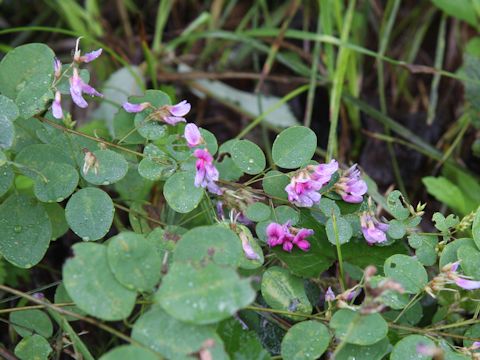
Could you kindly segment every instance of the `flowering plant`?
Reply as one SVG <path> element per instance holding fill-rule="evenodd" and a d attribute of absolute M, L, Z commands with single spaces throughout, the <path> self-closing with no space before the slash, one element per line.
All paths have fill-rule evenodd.
<path fill-rule="evenodd" d="M 480 287 L 480 211 L 460 218 L 434 213 L 436 232 L 424 233 L 419 230 L 426 205 L 412 206 L 396 189 L 383 198 L 357 165 L 341 164 L 339 160 L 313 158 L 317 147 L 316 134 L 308 127 L 296 126 L 282 130 L 273 143 L 269 166 L 262 149 L 253 142 L 238 138 L 218 145 L 215 135 L 191 122 L 192 105 L 185 99 L 173 105 L 167 93 L 151 89 L 118 105 L 109 134 L 102 136 L 76 125 L 66 106 L 89 107 L 86 95 L 103 98 L 89 83 L 88 71 L 79 67 L 100 57 L 102 48 L 82 55 L 78 40 L 71 63 L 63 66 L 50 48 L 41 44 L 22 45 L 8 53 L 0 64 L 1 113 L 0 254 L 9 267 L 28 269 L 41 264 L 52 242 L 71 230 L 75 237 L 71 257 L 62 265 L 61 280 L 53 297 L 38 293 L 33 296 L 1 284 L 0 290 L 18 295 L 34 304 L 10 313 L 9 323 L 20 338 L 14 352 L 23 359 L 30 350 L 46 359 L 53 352 L 68 348 L 80 358 L 93 359 L 92 352 L 104 359 L 135 358 L 268 359 L 279 354 L 286 359 L 318 358 L 323 355 L 337 359 L 383 359 L 429 358 L 466 359 L 479 356 L 478 291 Z M 92 349 L 71 323 L 76 320 L 96 326 L 115 338 L 103 352 Z M 54 345 L 53 321 L 65 339 L 61 347 Z M 70 93 L 72 104 L 63 95 Z"/>

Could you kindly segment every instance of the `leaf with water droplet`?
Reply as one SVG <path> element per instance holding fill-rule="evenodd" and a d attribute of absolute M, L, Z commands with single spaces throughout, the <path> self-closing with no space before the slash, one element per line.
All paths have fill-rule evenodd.
<path fill-rule="evenodd" d="M 42 177 L 35 177 L 34 193 L 37 198 L 38 199 L 43 202 L 60 202 L 72 194 L 78 185 L 79 177 L 77 170 L 73 167 L 67 164 L 61 163 L 49 163 L 46 167 L 42 169 Z"/>
<path fill-rule="evenodd" d="M 181 213 L 188 213 L 197 207 L 203 196 L 204 192 L 203 188 L 194 186 L 194 173 L 190 172 L 177 172 L 166 180 L 163 191 L 168 204 L 174 211 Z"/>
<path fill-rule="evenodd" d="M 265 155 L 258 145 L 248 140 L 239 140 L 234 142 L 232 147 L 231 152 L 232 159 L 239 169 L 248 174 L 254 175 L 259 173 L 263 171 L 265 167 L 266 163 Z"/>
<path fill-rule="evenodd" d="M 119 181 L 127 174 L 128 168 L 128 163 L 122 155 L 114 151 L 106 149 L 108 150 L 98 150 L 93 152 L 94 155 L 98 164 L 97 172 L 92 168 L 85 174 L 82 170 L 82 177 L 91 184 L 98 185 L 108 185 Z"/>
<path fill-rule="evenodd" d="M 277 166 L 287 169 L 294 169 L 306 164 L 311 159 L 315 152 L 317 145 L 317 138 L 314 132 L 309 128 L 301 126 L 294 126 L 282 131 L 276 138 L 272 147 L 272 158 Z"/>
<path fill-rule="evenodd" d="M 43 257 L 48 248 L 49 243 L 52 236 L 52 227 L 47 212 L 44 207 L 33 198 L 18 194 L 13 194 L 0 205 L 0 253 L 7 260 L 18 267 L 29 268 L 38 263 Z"/>
<path fill-rule="evenodd" d="M 287 332 L 282 341 L 281 350 L 282 358 L 285 360 L 292 360 L 315 359 L 319 358 L 326 350 L 330 341 L 330 334 L 327 327 L 320 322 L 311 320 L 312 321 L 304 321 L 293 326 Z"/>

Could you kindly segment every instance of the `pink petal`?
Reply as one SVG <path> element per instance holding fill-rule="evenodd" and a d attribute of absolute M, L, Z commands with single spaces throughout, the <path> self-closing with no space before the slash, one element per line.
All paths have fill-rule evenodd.
<path fill-rule="evenodd" d="M 242 242 L 242 247 L 246 257 L 251 260 L 257 260 L 259 259 L 259 255 L 254 251 L 248 240 L 245 236 L 241 236 Z"/>
<path fill-rule="evenodd" d="M 180 122 L 186 122 L 186 119 L 182 117 L 169 116 L 165 116 L 167 117 L 164 117 L 164 121 L 168 124 L 173 125 L 175 125 Z"/>
<path fill-rule="evenodd" d="M 58 119 L 62 119 L 63 117 L 63 111 L 61 105 L 61 94 L 58 90 L 55 94 L 55 98 L 52 104 L 52 113 L 54 117 Z"/>
<path fill-rule="evenodd" d="M 202 142 L 203 139 L 198 127 L 194 124 L 190 123 L 186 125 L 184 133 L 184 136 L 186 140 L 189 147 L 194 147 L 198 145 Z"/>
<path fill-rule="evenodd" d="M 135 104 L 127 102 L 125 102 L 122 106 L 124 110 L 130 113 L 137 113 L 142 111 L 147 108 L 150 104 L 147 102 L 146 102 L 139 104 Z"/>
<path fill-rule="evenodd" d="M 169 110 L 171 114 L 175 117 L 182 117 L 186 115 L 191 109 L 191 104 L 189 103 L 185 100 L 184 100 L 179 103 L 175 105 L 171 106 L 168 107 Z"/>
<path fill-rule="evenodd" d="M 283 250 L 289 252 L 293 249 L 293 245 L 292 243 L 287 241 L 283 243 Z"/>
<path fill-rule="evenodd" d="M 455 279 L 455 283 L 460 287 L 466 290 L 470 290 L 479 289 L 480 287 L 480 281 L 469 280 L 467 279 L 462 278 L 458 277 L 460 278 Z"/>
<path fill-rule="evenodd" d="M 88 53 L 80 57 L 80 61 L 86 63 L 88 63 L 94 60 L 99 57 L 102 53 L 102 48 L 99 49 Z"/>
<path fill-rule="evenodd" d="M 335 299 L 335 295 L 333 291 L 330 286 L 329 286 L 325 294 L 325 301 L 334 301 Z"/>
<path fill-rule="evenodd" d="M 296 243 L 296 246 L 302 250 L 303 251 L 308 251 L 310 248 L 310 243 L 306 240 L 301 240 Z"/>
<path fill-rule="evenodd" d="M 82 90 L 81 85 L 79 81 L 79 77 L 75 76 L 75 72 L 73 76 L 69 79 L 70 85 L 70 92 L 72 99 L 76 105 L 82 108 L 84 108 L 88 107 L 88 103 L 86 101 L 82 96 Z"/>
<path fill-rule="evenodd" d="M 83 92 L 89 95 L 94 96 L 103 97 L 103 94 L 100 93 L 91 86 L 85 83 L 81 80 L 81 87 Z"/>

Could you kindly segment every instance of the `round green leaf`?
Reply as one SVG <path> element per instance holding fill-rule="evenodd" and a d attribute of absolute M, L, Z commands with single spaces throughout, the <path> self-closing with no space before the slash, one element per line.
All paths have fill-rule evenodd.
<path fill-rule="evenodd" d="M 134 359 L 141 360 L 158 360 L 158 358 L 153 352 L 146 349 L 131 345 L 121 345 L 111 350 L 107 353 L 101 356 L 98 360 L 130 360 Z"/>
<path fill-rule="evenodd" d="M 218 143 L 216 138 L 214 134 L 207 130 L 202 128 L 198 128 L 206 144 L 206 146 L 210 154 L 212 154 L 212 155 L 216 153 L 218 149 Z"/>
<path fill-rule="evenodd" d="M 153 184 L 154 183 L 142 177 L 139 173 L 136 168 L 130 167 L 125 177 L 114 185 L 115 190 L 119 193 L 121 198 L 125 200 L 144 200 L 148 195 Z"/>
<path fill-rule="evenodd" d="M 202 226 L 193 228 L 184 234 L 176 246 L 174 256 L 174 261 L 201 261 L 205 259 L 211 259 L 216 263 L 220 265 L 227 265 L 235 267 L 240 263 L 243 253 L 240 239 L 233 231 L 222 225 L 212 225 L 210 226 Z"/>
<path fill-rule="evenodd" d="M 163 280 L 160 289 L 155 295 L 155 300 L 172 316 L 182 321 L 198 324 L 210 324 L 228 318 L 240 309 L 248 305 L 255 299 L 256 293 L 251 287 L 248 279 L 241 279 L 233 269 L 219 266 L 213 263 L 195 266 L 189 263 L 183 263 L 175 262 Z"/>
<path fill-rule="evenodd" d="M 73 167 L 67 164 L 61 163 L 49 163 L 42 171 L 42 173 L 45 178 L 36 177 L 34 188 L 34 193 L 37 198 L 38 199 L 43 202 L 60 202 L 73 193 L 77 186 L 78 185 L 79 177 L 77 170 Z"/>
<path fill-rule="evenodd" d="M 407 294 L 408 293 L 415 294 L 423 290 L 428 281 L 428 276 L 426 271 L 422 264 L 417 260 L 407 255 L 398 254 L 390 257 L 385 261 L 384 268 L 385 275 L 401 284 Z"/>
<path fill-rule="evenodd" d="M 65 287 L 68 293 L 78 307 L 82 310 L 91 315 L 104 320 L 120 320 L 126 318 L 131 312 L 135 304 L 136 293 L 126 288 L 118 282 L 110 269 L 107 258 L 107 247 L 101 244 L 91 243 L 78 243 L 73 246 L 74 257 L 67 260 L 63 268 L 63 278 Z"/>
<path fill-rule="evenodd" d="M 440 256 L 439 265 L 439 269 L 450 263 L 456 262 L 458 259 L 457 253 L 459 248 L 465 246 L 471 248 L 475 251 L 477 249 L 473 239 L 469 238 L 460 238 L 446 245 L 442 252 Z"/>
<path fill-rule="evenodd" d="M 107 234 L 113 221 L 114 212 L 114 208 L 112 200 L 106 192 L 97 188 L 89 187 L 77 191 L 69 200 L 66 206 L 65 213 L 67 222 L 72 230 L 85 241 L 96 240 L 100 239 Z"/>
<path fill-rule="evenodd" d="M 108 260 L 111 269 L 117 280 L 127 288 L 141 292 L 151 291 L 160 279 L 161 273 L 162 261 L 153 244 L 145 239 L 142 235 L 131 232 L 122 232 L 109 240 L 107 248 Z"/>
<path fill-rule="evenodd" d="M 293 275 L 286 269 L 275 266 L 268 269 L 263 275 L 261 286 L 261 293 L 268 305 L 274 309 L 288 311 L 300 314 L 310 315 L 312 311 L 312 306 L 306 294 L 303 280 Z M 291 318 L 295 320 L 303 319 L 304 318 L 292 316 Z"/>
<path fill-rule="evenodd" d="M 10 120 L 8 121 L 13 122 L 18 118 L 19 114 L 19 111 L 17 106 L 14 101 L 7 97 L 3 95 L 0 95 L 0 120 L 5 119 Z"/>
<path fill-rule="evenodd" d="M 475 280 L 480 280 L 480 252 L 468 246 L 461 246 L 457 252 L 458 258 L 461 262 L 461 266 L 466 276 L 471 276 Z"/>
<path fill-rule="evenodd" d="M 2 196 L 6 194 L 11 187 L 13 183 L 15 175 L 14 173 L 11 165 L 2 165 L 4 166 L 0 166 L 0 196 Z"/>
<path fill-rule="evenodd" d="M 26 337 L 19 342 L 15 348 L 14 352 L 17 357 L 21 360 L 47 360 L 52 350 L 47 340 L 43 337 L 39 335 L 34 335 Z"/>
<path fill-rule="evenodd" d="M 21 118 L 26 119 L 45 109 L 47 103 L 52 97 L 51 85 L 53 80 L 54 70 L 54 60 L 55 54 L 47 45 L 34 43 L 20 46 L 8 52 L 0 63 L 0 89 L 2 89 L 2 94 L 15 101 L 19 109 Z"/>
<path fill-rule="evenodd" d="M 55 304 L 70 303 L 74 302 L 73 301 L 69 295 L 62 281 L 57 287 L 55 292 L 54 297 Z M 75 313 L 81 316 L 85 316 L 85 312 L 84 312 L 77 307 L 77 306 L 72 305 L 70 306 L 62 306 L 62 309 Z M 78 320 L 78 318 L 73 316 L 67 315 L 63 315 L 69 322 Z"/>
<path fill-rule="evenodd" d="M 299 217 L 299 212 L 292 208 L 292 207 L 284 205 L 280 205 L 282 206 L 279 206 L 274 209 L 274 213 L 275 213 L 272 219 L 279 222 L 280 223 L 285 223 L 289 221 L 291 225 L 295 225 L 298 223 L 300 216 Z"/>
<path fill-rule="evenodd" d="M 335 358 L 337 360 L 382 360 L 389 351 L 389 344 L 388 338 L 385 338 L 380 341 L 372 345 L 366 346 L 362 346 L 351 344 L 345 344 L 337 354 Z"/>
<path fill-rule="evenodd" d="M 147 109 L 135 115 L 134 124 L 139 134 L 146 139 L 154 141 L 159 139 L 167 135 L 167 128 L 164 124 L 152 119 L 153 109 Z"/>
<path fill-rule="evenodd" d="M 394 219 L 389 222 L 389 226 L 387 232 L 388 235 L 393 239 L 399 239 L 403 238 L 406 233 L 406 228 L 404 224 L 400 221 Z"/>
<path fill-rule="evenodd" d="M 306 164 L 311 159 L 315 152 L 317 145 L 317 138 L 314 132 L 308 128 L 300 126 L 295 126 L 284 130 L 277 136 L 273 144 L 272 151 L 272 156 L 276 165 L 286 169 L 294 169 Z"/>
<path fill-rule="evenodd" d="M 326 326 L 319 322 L 315 321 L 303 321 L 303 322 L 296 324 L 288 330 L 282 341 L 281 348 L 281 354 L 284 360 L 289 360 L 318 359 L 326 350 L 330 341 L 330 335 Z"/>
<path fill-rule="evenodd" d="M 430 360 L 432 356 L 423 355 L 417 352 L 417 346 L 422 345 L 429 347 L 436 347 L 435 343 L 427 337 L 420 335 L 409 335 L 396 343 L 390 356 L 390 360 Z"/>
<path fill-rule="evenodd" d="M 131 337 L 135 340 L 145 345 L 169 359 L 181 358 L 182 355 L 190 354 L 198 351 L 206 340 L 215 337 L 215 333 L 214 328 L 207 326 L 199 326 L 179 321 L 169 315 L 158 306 L 154 306 L 147 312 L 141 316 L 134 324 Z"/>
<path fill-rule="evenodd" d="M 48 339 L 53 333 L 53 326 L 51 321 L 47 314 L 40 310 L 33 309 L 31 310 L 15 311 L 10 314 L 9 319 L 15 330 L 20 336 L 25 337 L 37 334 L 42 336 Z"/>
<path fill-rule="evenodd" d="M 13 124 L 9 119 L 5 117 L 0 115 L 0 130 L 1 128 L 0 137 L 0 149 L 9 149 L 12 147 L 15 137 L 15 129 Z"/>
<path fill-rule="evenodd" d="M 250 220 L 258 222 L 259 221 L 263 221 L 268 219 L 271 215 L 271 208 L 267 205 L 263 203 L 259 202 L 255 202 L 255 203 L 249 205 L 246 210 L 246 215 Z"/>
<path fill-rule="evenodd" d="M 152 181 L 163 180 L 167 178 L 175 172 L 176 166 L 171 160 L 162 153 L 157 156 L 147 157 L 141 160 L 138 166 L 138 173 L 144 178 Z"/>
<path fill-rule="evenodd" d="M 188 213 L 197 207 L 203 197 L 204 191 L 202 188 L 194 186 L 194 174 L 191 172 L 176 172 L 175 174 L 168 178 L 164 186 L 164 195 L 170 207 L 177 212 L 182 213 Z"/>
<path fill-rule="evenodd" d="M 409 217 L 410 213 L 408 209 L 404 205 L 404 200 L 403 196 L 400 191 L 394 189 L 389 195 L 387 199 L 387 207 L 389 211 L 396 219 L 401 220 L 405 220 Z"/>
<path fill-rule="evenodd" d="M 111 150 L 98 150 L 93 152 L 93 153 L 97 160 L 99 166 L 96 174 L 94 169 L 90 169 L 86 174 L 82 172 L 82 177 L 91 184 L 98 185 L 108 185 L 116 182 L 122 179 L 126 174 L 128 170 L 128 164 L 123 156 Z"/>
<path fill-rule="evenodd" d="M 265 155 L 259 146 L 252 142 L 248 140 L 239 140 L 234 143 L 232 147 L 231 152 L 232 159 L 239 169 L 248 174 L 254 175 L 259 173 L 263 171 L 265 167 L 266 163 Z"/>
<path fill-rule="evenodd" d="M 271 171 L 267 172 L 262 181 L 262 185 L 264 190 L 267 194 L 277 198 L 283 199 L 287 199 L 288 196 L 284 188 L 290 183 L 290 178 L 285 174 L 281 172 L 276 170 Z"/>
<path fill-rule="evenodd" d="M 351 238 L 353 234 L 351 225 L 348 221 L 341 217 L 335 217 L 335 227 L 334 224 L 334 218 L 330 217 L 327 221 L 326 226 L 326 231 L 327 237 L 330 243 L 336 246 L 337 239 L 337 235 L 339 244 L 344 244 L 348 242 Z"/>
<path fill-rule="evenodd" d="M 65 216 L 65 212 L 64 208 L 57 203 L 49 203 L 44 205 L 44 207 L 47 212 L 49 218 L 52 226 L 52 240 L 56 240 L 65 234 L 69 229 L 68 223 L 66 221 Z"/>
<path fill-rule="evenodd" d="M 336 337 L 349 344 L 362 345 L 362 346 L 375 344 L 384 338 L 388 332 L 388 325 L 381 315 L 377 313 L 367 315 L 363 315 L 357 312 L 347 309 L 339 309 L 333 316 L 330 322 L 330 327 L 335 330 Z"/>
<path fill-rule="evenodd" d="M 48 248 L 49 243 L 52 236 L 52 227 L 47 213 L 44 207 L 34 199 L 23 195 L 13 194 L 0 205 L 0 254 L 7 260 L 18 267 L 25 268 L 29 268 L 36 264 L 42 259 Z"/>

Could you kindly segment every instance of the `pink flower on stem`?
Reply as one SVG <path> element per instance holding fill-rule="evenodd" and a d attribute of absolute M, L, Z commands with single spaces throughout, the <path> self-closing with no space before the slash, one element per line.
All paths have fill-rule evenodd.
<path fill-rule="evenodd" d="M 197 187 L 207 188 L 208 191 L 215 194 L 220 195 L 223 193 L 222 191 L 215 182 L 219 180 L 219 173 L 213 164 L 213 158 L 207 149 L 196 149 L 193 154 L 197 159 L 196 164 L 196 172 L 194 184 Z"/>
<path fill-rule="evenodd" d="M 102 97 L 103 95 L 97 91 L 92 87 L 84 82 L 79 75 L 77 68 L 74 68 L 72 77 L 70 79 L 70 92 L 72 99 L 76 105 L 82 108 L 87 108 L 88 104 L 85 100 L 82 95 L 84 93 L 89 95 Z"/>
<path fill-rule="evenodd" d="M 142 111 L 151 106 L 152 105 L 148 102 L 144 102 L 139 104 L 134 104 L 129 102 L 125 102 L 122 106 L 124 110 L 130 113 L 137 113 Z"/>
<path fill-rule="evenodd" d="M 361 179 L 361 175 L 360 170 L 359 171 L 356 164 L 347 170 L 344 174 L 334 186 L 337 193 L 340 194 L 343 200 L 350 203 L 359 203 L 363 201 L 363 195 L 367 192 L 368 188 L 364 180 Z"/>
<path fill-rule="evenodd" d="M 79 43 L 81 38 L 82 37 L 78 38 L 76 42 L 76 46 L 74 54 L 74 61 L 78 63 L 88 63 L 98 58 L 102 53 L 102 48 L 96 50 L 85 54 L 85 55 L 81 56 L 81 52 L 79 48 Z"/>
<path fill-rule="evenodd" d="M 187 142 L 188 147 L 192 148 L 201 144 L 205 142 L 200 132 L 198 127 L 194 124 L 190 123 L 185 126 L 184 135 L 185 138 Z"/>
<path fill-rule="evenodd" d="M 338 163 L 336 160 L 332 159 L 329 163 L 320 164 L 314 167 L 314 170 L 311 176 L 313 180 L 314 180 L 320 183 L 322 187 L 328 183 L 331 179 L 332 175 L 337 171 L 338 171 Z"/>
<path fill-rule="evenodd" d="M 291 182 L 284 188 L 288 195 L 288 199 L 291 203 L 300 207 L 311 207 L 315 204 L 319 203 L 321 196 L 318 190 L 320 190 L 321 186 L 319 183 L 311 179 L 309 174 L 305 171 L 301 171 L 298 175 L 292 177 Z"/>
<path fill-rule="evenodd" d="M 56 91 L 55 96 L 55 98 L 52 104 L 52 113 L 54 117 L 58 119 L 62 119 L 63 117 L 63 111 L 61 105 L 61 93 L 58 91 Z"/>
<path fill-rule="evenodd" d="M 361 229 L 364 237 L 369 245 L 372 245 L 376 243 L 384 243 L 387 239 L 386 233 L 388 229 L 388 224 L 381 222 L 369 211 L 364 211 L 360 217 Z"/>
<path fill-rule="evenodd" d="M 179 122 L 186 122 L 186 119 L 184 117 L 191 109 L 191 104 L 189 103 L 185 100 L 184 100 L 179 103 L 171 106 L 169 105 L 166 106 L 167 111 L 168 109 L 169 115 L 165 116 L 164 119 L 165 122 L 171 125 L 175 125 Z"/>
<path fill-rule="evenodd" d="M 308 251 L 310 248 L 310 243 L 305 239 L 309 236 L 313 235 L 313 230 L 304 228 L 300 229 L 292 227 L 289 222 L 282 225 L 277 223 L 273 223 L 269 224 L 266 230 L 267 238 L 267 242 L 269 246 L 273 247 L 281 245 L 284 251 L 291 252 L 294 246 L 294 245 L 303 251 Z"/>

